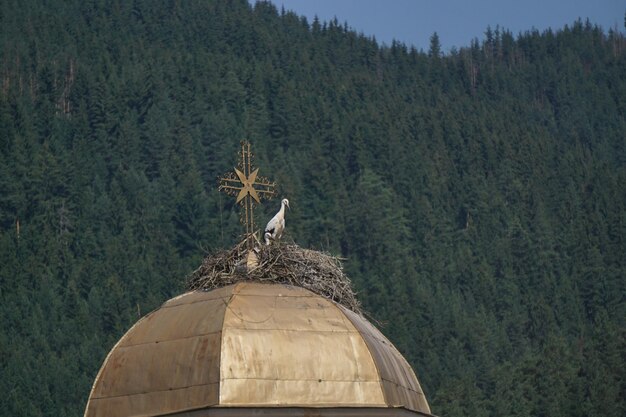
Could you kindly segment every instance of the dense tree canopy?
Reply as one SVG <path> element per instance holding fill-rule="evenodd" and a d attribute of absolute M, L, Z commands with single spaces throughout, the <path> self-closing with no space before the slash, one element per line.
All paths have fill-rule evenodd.
<path fill-rule="evenodd" d="M 366 308 L 415 368 L 435 414 L 446 416 L 625 416 L 626 240 L 626 40 L 622 33 L 579 21 L 556 31 L 531 31 L 517 35 L 500 28 L 487 28 L 484 39 L 442 55 L 436 33 L 426 53 L 397 42 L 385 47 L 337 22 L 311 22 L 263 2 L 252 6 L 246 0 L 132 1 L 69 0 L 64 1 L 5 0 L 0 3 L 0 388 L 1 416 L 81 416 L 93 379 L 108 350 L 136 319 L 183 290 L 183 281 L 208 251 L 235 244 L 240 230 L 233 201 L 217 192 L 215 178 L 232 168 L 240 139 L 250 139 L 263 174 L 276 180 L 291 203 L 286 234 L 301 245 L 341 254 Z M 258 213 L 260 224 L 279 207 L 276 199 Z"/>

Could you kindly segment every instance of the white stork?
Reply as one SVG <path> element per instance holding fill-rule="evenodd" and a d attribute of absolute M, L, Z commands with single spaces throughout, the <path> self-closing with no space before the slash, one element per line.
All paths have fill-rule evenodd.
<path fill-rule="evenodd" d="M 289 208 L 289 203 L 288 199 L 283 199 L 281 203 L 281 207 L 277 214 L 269 221 L 265 228 L 264 234 L 264 238 L 266 245 L 269 245 L 271 240 L 275 240 L 280 239 L 284 230 L 285 226 L 285 207 Z"/>

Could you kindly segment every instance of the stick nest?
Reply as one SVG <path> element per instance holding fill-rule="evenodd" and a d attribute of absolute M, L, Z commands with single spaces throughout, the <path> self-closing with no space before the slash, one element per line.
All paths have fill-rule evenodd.
<path fill-rule="evenodd" d="M 218 252 L 206 257 L 200 267 L 192 273 L 187 282 L 187 289 L 192 290 L 211 290 L 233 284 L 242 281 L 252 281 L 293 285 L 305 288 L 319 295 L 336 302 L 359 314 L 363 314 L 350 280 L 343 271 L 341 262 L 338 258 L 322 252 L 302 248 L 295 244 L 289 244 L 262 246 L 255 249 L 258 259 L 258 267 L 246 272 L 245 266 L 246 262 L 247 249 L 245 241 L 231 249 Z"/>

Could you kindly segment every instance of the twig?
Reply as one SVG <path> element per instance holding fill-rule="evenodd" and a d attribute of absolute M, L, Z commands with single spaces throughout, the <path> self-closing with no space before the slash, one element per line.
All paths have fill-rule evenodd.
<path fill-rule="evenodd" d="M 210 290 L 232 284 L 241 281 L 258 281 L 280 283 L 299 286 L 308 289 L 317 294 L 341 304 L 359 314 L 363 314 L 350 280 L 343 271 L 340 259 L 322 252 L 302 248 L 294 244 L 289 244 L 265 246 L 258 246 L 258 267 L 248 272 L 238 269 L 238 265 L 245 261 L 247 249 L 245 241 L 226 251 L 221 251 L 208 256 L 204 260 L 201 266 L 190 275 L 187 285 L 188 289 L 193 290 L 197 289 Z"/>

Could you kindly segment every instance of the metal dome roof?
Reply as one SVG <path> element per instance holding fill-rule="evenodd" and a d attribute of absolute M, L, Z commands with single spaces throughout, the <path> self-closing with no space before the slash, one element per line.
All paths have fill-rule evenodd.
<path fill-rule="evenodd" d="M 430 410 L 414 372 L 399 352 L 375 327 L 362 317 L 339 305 L 303 288 L 284 285 L 242 282 L 208 292 L 190 292 L 174 298 L 140 320 L 118 341 L 105 360 L 94 383 L 85 412 L 86 417 L 249 415 L 252 407 L 256 415 L 310 415 L 301 410 L 317 409 L 316 415 L 430 415 Z"/>

